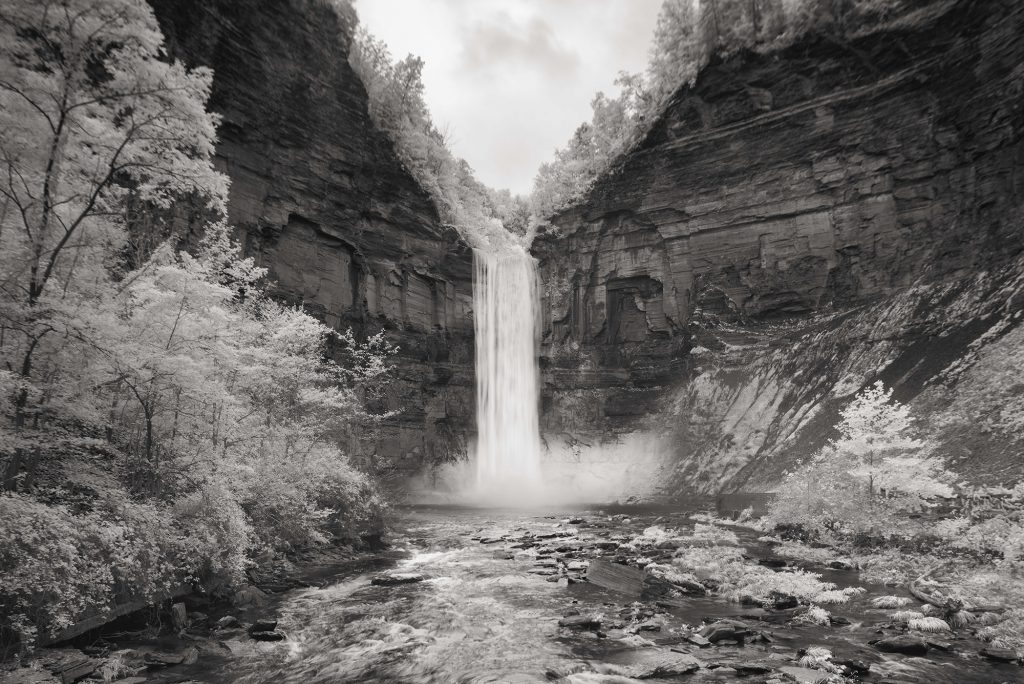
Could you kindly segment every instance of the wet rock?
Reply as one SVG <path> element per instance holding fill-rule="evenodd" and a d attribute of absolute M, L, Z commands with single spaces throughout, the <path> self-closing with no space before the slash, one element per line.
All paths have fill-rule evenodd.
<path fill-rule="evenodd" d="M 577 525 L 585 523 L 585 519 L 581 517 L 574 517 L 570 518 L 566 521 L 570 524 Z"/>
<path fill-rule="evenodd" d="M 152 668 L 164 667 L 183 664 L 188 656 L 188 651 L 194 649 L 188 649 L 187 651 L 177 652 L 154 651 L 144 653 L 143 658 L 144 664 Z M 195 662 L 194 658 L 191 662 Z"/>
<path fill-rule="evenodd" d="M 829 677 L 828 673 L 808 668 L 793 666 L 784 666 L 777 669 L 789 679 L 800 684 L 821 684 L 828 681 Z"/>
<path fill-rule="evenodd" d="M 669 651 L 660 651 L 654 652 L 642 651 L 637 654 L 638 662 L 623 668 L 623 675 L 637 679 L 645 679 L 675 677 L 691 673 L 701 668 L 701 662 L 692 656 Z"/>
<path fill-rule="evenodd" d="M 853 565 L 847 561 L 839 560 L 832 560 L 827 564 L 829 568 L 837 570 L 851 570 L 855 569 Z"/>
<path fill-rule="evenodd" d="M 645 590 L 645 574 L 643 570 L 616 563 L 610 563 L 606 561 L 594 560 L 589 564 L 586 577 L 589 582 L 610 590 L 619 592 L 630 596 L 639 597 Z"/>
<path fill-rule="evenodd" d="M 241 626 L 241 624 L 237 617 L 229 614 L 218 619 L 215 625 L 216 629 L 227 629 Z"/>
<path fill-rule="evenodd" d="M 275 631 L 277 627 L 278 621 L 275 619 L 267 619 L 265 618 L 256 620 L 248 629 L 248 633 L 257 632 L 262 632 Z"/>
<path fill-rule="evenodd" d="M 195 611 L 188 614 L 189 627 L 195 630 L 204 630 L 208 625 L 209 618 L 207 614 L 199 611 Z"/>
<path fill-rule="evenodd" d="M 565 628 L 583 630 L 598 630 L 601 626 L 601 620 L 595 616 L 585 615 L 576 615 L 563 618 L 559 620 L 559 626 Z"/>
<path fill-rule="evenodd" d="M 758 560 L 758 564 L 765 567 L 775 568 L 779 568 L 786 567 L 788 564 L 786 560 L 779 558 L 763 558 Z"/>
<path fill-rule="evenodd" d="M 943 651 L 950 651 L 954 648 L 951 642 L 939 640 L 932 638 L 925 638 L 926 644 L 931 648 Z"/>
<path fill-rule="evenodd" d="M 65 648 L 58 649 L 47 649 L 40 659 L 43 669 L 49 672 L 64 684 L 69 684 L 93 673 L 100 667 L 101 661 L 87 656 L 77 649 Z"/>
<path fill-rule="evenodd" d="M 484 537 L 479 540 L 479 543 L 484 544 L 492 544 L 497 543 L 502 541 L 504 539 L 501 537 Z"/>
<path fill-rule="evenodd" d="M 831 615 L 829 617 L 830 624 L 833 626 L 847 626 L 851 624 L 851 621 L 843 616 Z"/>
<path fill-rule="evenodd" d="M 799 600 L 794 596 L 776 591 L 771 591 L 768 596 L 768 603 L 771 608 L 778 610 L 785 610 L 795 608 L 799 605 Z"/>
<path fill-rule="evenodd" d="M 711 646 L 712 642 L 703 636 L 697 633 L 694 633 L 687 636 L 686 639 L 689 642 L 699 647 L 703 648 Z"/>
<path fill-rule="evenodd" d="M 719 620 L 711 624 L 705 625 L 698 634 L 712 643 L 717 643 L 724 640 L 734 640 L 742 644 L 745 638 L 754 635 L 754 632 L 744 624 L 740 622 L 732 620 Z"/>
<path fill-rule="evenodd" d="M 747 662 L 733 663 L 730 665 L 736 672 L 739 676 L 746 676 L 758 674 L 765 674 L 774 670 L 774 664 L 769 663 L 751 662 Z"/>
<path fill-rule="evenodd" d="M 929 649 L 927 642 L 923 638 L 907 635 L 899 635 L 885 638 L 869 642 L 877 649 L 884 652 L 897 653 L 916 656 L 925 655 Z"/>
<path fill-rule="evenodd" d="M 380 586 L 391 586 L 421 582 L 426 578 L 422 575 L 417 573 L 386 573 L 375 577 L 371 581 L 371 585 Z"/>
<path fill-rule="evenodd" d="M 283 633 L 275 631 L 250 631 L 249 634 L 251 638 L 257 641 L 274 642 L 281 641 L 286 638 Z"/>
<path fill-rule="evenodd" d="M 232 603 L 235 607 L 242 608 L 255 607 L 265 605 L 267 600 L 266 594 L 255 586 L 246 586 L 235 593 L 232 598 Z"/>
<path fill-rule="evenodd" d="M 187 616 L 187 610 L 185 604 L 180 602 L 178 603 L 174 603 L 171 607 L 171 616 L 174 629 L 179 632 L 187 628 L 189 624 L 189 620 Z"/>
<path fill-rule="evenodd" d="M 1019 661 L 1014 650 L 993 646 L 987 646 L 979 651 L 980 655 L 991 660 L 998 662 L 1010 663 Z"/>
<path fill-rule="evenodd" d="M 558 576 L 558 570 L 554 568 L 539 567 L 530 568 L 527 572 L 531 574 L 542 576 Z"/>
<path fill-rule="evenodd" d="M 844 668 L 849 673 L 860 675 L 866 675 L 870 670 L 870 664 L 863 662 L 865 661 L 854 659 L 839 659 L 832 662 Z"/>

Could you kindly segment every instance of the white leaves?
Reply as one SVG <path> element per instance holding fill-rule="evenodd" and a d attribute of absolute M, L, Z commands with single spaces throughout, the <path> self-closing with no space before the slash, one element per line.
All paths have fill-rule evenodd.
<path fill-rule="evenodd" d="M 812 605 L 805 611 L 797 615 L 793 621 L 799 623 L 814 624 L 828 627 L 831 623 L 831 617 L 828 611 L 816 605 Z"/>
<path fill-rule="evenodd" d="M 212 167 L 218 117 L 204 109 L 212 83 L 212 71 L 202 68 L 187 70 L 180 62 L 168 63 L 160 57 L 162 39 L 151 10 L 144 0 L 13 0 L 4 4 L 4 21 L 0 23 L 0 197 L 16 211 L 7 211 L 0 249 L 11 262 L 34 265 L 26 287 L 29 305 L 35 303 L 54 277 L 72 278 L 71 269 L 93 269 L 102 262 L 106 250 L 123 242 L 123 205 L 128 196 L 164 208 L 183 198 L 200 198 L 212 213 L 224 214 L 228 181 Z"/>
<path fill-rule="evenodd" d="M 871 599 L 871 603 L 874 608 L 883 608 L 881 609 L 898 608 L 903 607 L 908 605 L 912 602 L 910 598 L 890 595 L 888 596 L 882 596 Z"/>
<path fill-rule="evenodd" d="M 950 626 L 942 619 L 935 617 L 921 617 L 908 620 L 907 624 L 910 629 L 926 632 L 936 633 L 939 632 L 947 632 L 951 631 Z"/>

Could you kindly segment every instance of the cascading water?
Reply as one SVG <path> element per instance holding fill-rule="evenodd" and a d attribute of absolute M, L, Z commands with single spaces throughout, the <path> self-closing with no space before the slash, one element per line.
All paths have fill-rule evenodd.
<path fill-rule="evenodd" d="M 478 493 L 493 500 L 496 496 L 509 503 L 528 500 L 538 494 L 541 486 L 539 421 L 538 415 L 539 385 L 538 374 L 539 286 L 536 262 L 524 248 L 518 246 L 495 252 L 474 251 L 474 319 L 476 346 L 477 425 L 476 478 Z"/>

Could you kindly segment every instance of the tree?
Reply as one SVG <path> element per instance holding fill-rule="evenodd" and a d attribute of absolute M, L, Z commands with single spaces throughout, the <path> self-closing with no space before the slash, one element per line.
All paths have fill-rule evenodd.
<path fill-rule="evenodd" d="M 162 38 L 151 10 L 143 0 L 14 0 L 0 8 L 0 199 L 3 203 L 0 239 L 0 290 L 4 303 L 0 321 L 8 332 L 4 341 L 11 371 L 19 375 L 13 401 L 16 427 L 23 428 L 32 411 L 29 402 L 39 388 L 33 386 L 35 360 L 51 339 L 76 335 L 62 312 L 69 311 L 69 284 L 74 277 L 85 288 L 101 285 L 107 276 L 101 267 L 111 245 L 122 242 L 127 197 L 164 209 L 183 195 L 202 198 L 212 213 L 224 212 L 227 180 L 211 167 L 217 117 L 205 111 L 212 75 L 208 69 L 187 70 L 182 64 L 162 59 Z"/>
<path fill-rule="evenodd" d="M 423 60 L 411 54 L 396 63 L 383 42 L 362 29 L 356 36 L 349 57 L 350 63 L 365 85 L 369 98 L 369 112 L 376 125 L 386 133 L 393 143 L 398 156 L 423 188 L 429 193 L 443 221 L 452 226 L 475 248 L 503 245 L 512 239 L 492 199 L 491 190 L 475 179 L 472 169 L 466 161 L 455 156 L 448 147 L 449 135 L 436 127 L 431 118 L 424 96 L 425 88 L 422 80 Z"/>
<path fill-rule="evenodd" d="M 928 444 L 918 438 L 916 426 L 908 407 L 892 399 L 892 391 L 879 381 L 861 392 L 842 412 L 838 426 L 839 437 L 821 450 L 808 465 L 787 475 L 772 506 L 772 515 L 777 522 L 798 523 L 822 531 L 834 532 L 838 530 L 871 531 L 882 527 L 893 529 L 904 522 L 905 514 L 921 509 L 930 497 L 950 495 L 949 474 L 938 459 L 928 453 Z"/>
<path fill-rule="evenodd" d="M 909 409 L 906 405 L 892 401 L 892 389 L 887 389 L 881 381 L 863 390 L 842 412 L 842 420 L 838 427 L 840 437 L 833 446 L 841 458 L 849 459 L 848 465 L 850 474 L 866 482 L 868 496 L 873 497 L 878 486 L 894 485 L 891 459 L 908 457 L 896 455 L 914 453 L 922 448 L 923 442 L 913 437 L 914 425 Z"/>

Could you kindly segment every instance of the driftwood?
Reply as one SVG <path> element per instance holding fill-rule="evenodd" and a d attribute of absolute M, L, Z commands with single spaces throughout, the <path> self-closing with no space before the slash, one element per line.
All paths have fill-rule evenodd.
<path fill-rule="evenodd" d="M 948 613 L 953 613 L 963 610 L 970 612 L 984 612 L 1001 613 L 1006 610 L 1005 606 L 991 605 L 972 605 L 968 608 L 960 599 L 950 598 L 940 599 L 920 589 L 917 584 L 946 564 L 942 563 L 929 569 L 917 578 L 910 581 L 907 588 L 910 593 L 921 602 L 931 605 Z"/>

